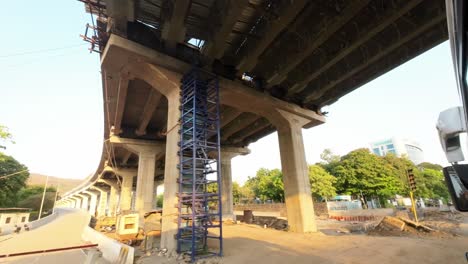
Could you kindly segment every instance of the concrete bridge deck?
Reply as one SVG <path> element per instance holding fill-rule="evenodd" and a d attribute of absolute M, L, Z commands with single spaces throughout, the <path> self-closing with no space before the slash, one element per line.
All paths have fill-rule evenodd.
<path fill-rule="evenodd" d="M 236 156 L 249 154 L 248 145 L 277 130 L 280 149 L 288 222 L 293 232 L 313 232 L 317 230 L 315 223 L 302 134 L 302 129 L 316 126 L 326 122 L 321 107 L 331 104 L 355 89 L 442 42 L 447 39 L 444 0 L 360 0 L 282 1 L 260 0 L 220 1 L 202 0 L 83 0 L 86 10 L 97 17 L 95 29 L 91 40 L 101 59 L 104 123 L 104 141 L 101 161 L 96 171 L 79 186 L 62 197 L 59 206 L 81 208 L 96 216 L 113 216 L 129 210 L 139 211 L 141 221 L 145 213 L 155 208 L 156 186 L 164 184 L 164 197 L 161 248 L 175 249 L 174 235 L 177 231 L 177 198 L 178 128 L 180 97 L 180 79 L 192 64 L 218 75 L 220 80 L 220 124 L 222 196 L 223 218 L 233 217 L 231 159 Z"/>

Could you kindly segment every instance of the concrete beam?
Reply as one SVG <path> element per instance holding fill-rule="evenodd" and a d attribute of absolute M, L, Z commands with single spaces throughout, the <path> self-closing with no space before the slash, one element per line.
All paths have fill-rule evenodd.
<path fill-rule="evenodd" d="M 248 71 L 252 70 L 257 63 L 259 57 L 267 48 L 280 33 L 293 21 L 299 13 L 309 1 L 305 0 L 297 0 L 290 4 L 276 19 L 271 21 L 265 35 L 255 44 L 253 49 L 248 51 L 244 54 L 241 54 L 243 58 L 237 66 L 237 68 L 241 74 Z"/>
<path fill-rule="evenodd" d="M 223 141 L 227 140 L 230 136 L 237 132 L 241 130 L 257 119 L 260 118 L 256 115 L 251 113 L 243 113 L 236 119 L 235 119 L 227 125 L 221 130 L 221 138 Z"/>
<path fill-rule="evenodd" d="M 186 31 L 185 24 L 185 20 L 186 16 L 191 4 L 191 1 L 185 0 L 175 0 L 173 6 L 172 14 L 168 21 L 165 21 L 162 30 L 162 38 L 165 40 L 166 46 L 169 50 L 174 51 L 176 46 L 178 42 L 182 42 L 184 40 Z"/>
<path fill-rule="evenodd" d="M 108 72 L 120 72 L 123 68 L 126 72 L 130 71 L 132 76 L 137 75 L 151 85 L 156 88 L 167 97 L 170 93 L 179 89 L 179 82 L 183 73 L 187 72 L 191 69 L 191 65 L 169 56 L 131 41 L 112 34 L 105 48 L 101 61 L 102 67 Z M 220 78 L 220 103 L 226 105 L 236 108 L 241 111 L 250 112 L 263 116 L 274 115 L 277 108 L 303 117 L 310 121 L 305 124 L 305 128 L 316 126 L 325 122 L 325 118 L 315 112 L 259 92 L 247 87 L 239 82 Z"/>
<path fill-rule="evenodd" d="M 147 149 L 150 151 L 155 150 L 153 151 L 161 152 L 163 151 L 165 147 L 165 143 L 161 142 L 146 140 L 135 139 L 123 138 L 113 135 L 109 137 L 109 142 L 112 144 L 121 145 L 131 152 L 136 154 L 138 155 L 143 149 Z"/>
<path fill-rule="evenodd" d="M 134 0 L 106 0 L 106 12 L 108 16 L 108 25 L 109 29 L 112 33 L 116 33 L 123 36 L 127 36 L 127 21 L 134 21 L 135 17 L 134 12 L 135 14 L 135 7 Z"/>
<path fill-rule="evenodd" d="M 162 96 L 160 93 L 153 89 L 152 89 L 149 96 L 146 101 L 143 111 L 140 117 L 138 128 L 135 130 L 136 135 L 141 136 L 146 134 L 146 129 L 152 117 L 154 112 L 159 104 L 160 101 Z"/>
<path fill-rule="evenodd" d="M 340 29 L 344 25 L 346 24 L 354 17 L 368 4 L 370 0 L 358 0 L 349 3 L 346 8 L 341 11 L 339 15 L 327 17 L 321 21 L 321 28 L 324 28 L 317 36 L 313 36 L 313 38 L 309 39 L 309 42 L 302 51 L 291 56 L 283 56 L 283 63 L 277 66 L 277 70 L 270 75 L 265 77 L 269 86 L 271 87 L 280 83 L 286 78 L 287 74 L 291 71 L 320 46 Z"/>
<path fill-rule="evenodd" d="M 328 91 L 343 81 L 353 76 L 362 70 L 368 67 L 374 63 L 385 57 L 392 52 L 403 45 L 405 43 L 417 37 L 424 32 L 435 26 L 440 23 L 446 19 L 445 13 L 441 13 L 441 14 L 434 18 L 426 24 L 418 28 L 400 39 L 399 41 L 391 43 L 391 45 L 386 46 L 384 49 L 379 51 L 376 55 L 372 57 L 364 63 L 356 67 L 349 71 L 345 74 L 340 76 L 340 78 L 332 81 L 328 83 L 328 85 L 321 87 L 310 94 L 304 98 L 304 103 L 308 103 L 319 98 L 323 95 Z"/>
<path fill-rule="evenodd" d="M 320 66 L 316 71 L 311 74 L 304 75 L 305 79 L 300 82 L 289 88 L 287 96 L 291 96 L 295 93 L 301 92 L 311 82 L 345 57 L 383 30 L 423 1 L 424 0 L 413 0 L 406 2 L 404 7 L 397 10 L 391 9 L 385 14 L 381 16 L 384 19 L 380 20 L 374 21 L 368 25 L 368 28 L 364 29 L 360 29 L 360 33 L 355 42 L 343 49 L 337 54 L 333 55 L 332 60 L 327 60 L 325 64 Z"/>
<path fill-rule="evenodd" d="M 127 150 L 127 151 L 123 157 L 122 160 L 122 164 L 126 165 L 128 162 L 128 161 L 132 154 L 132 152 L 131 152 Z"/>
<path fill-rule="evenodd" d="M 220 115 L 220 128 L 222 128 L 236 118 L 241 114 L 241 112 L 231 107 L 227 107 Z"/>
<path fill-rule="evenodd" d="M 225 18 L 222 21 L 221 26 L 214 35 L 207 42 L 203 48 L 202 53 L 208 57 L 211 58 L 219 59 L 223 56 L 228 44 L 226 41 L 227 38 L 232 31 L 234 25 L 237 21 L 244 7 L 248 4 L 249 0 L 231 0 L 224 6 L 224 10 L 218 16 Z"/>
<path fill-rule="evenodd" d="M 100 179 L 96 182 L 99 182 L 104 183 L 108 185 L 112 188 L 115 188 L 116 190 L 120 190 L 120 186 L 119 185 L 116 181 L 104 179 Z"/>
<path fill-rule="evenodd" d="M 252 123 L 251 123 L 246 127 L 240 131 L 237 132 L 231 135 L 228 139 L 228 141 L 233 143 L 234 144 L 240 143 L 241 142 L 246 138 L 260 131 L 265 128 L 271 124 L 268 119 L 264 118 L 258 118 L 257 120 Z"/>
<path fill-rule="evenodd" d="M 123 115 L 125 109 L 125 105 L 128 89 L 129 80 L 128 77 L 121 75 L 120 77 L 118 89 L 117 94 L 117 98 L 116 111 L 114 123 L 112 132 L 117 135 L 121 133 L 121 127 Z"/>

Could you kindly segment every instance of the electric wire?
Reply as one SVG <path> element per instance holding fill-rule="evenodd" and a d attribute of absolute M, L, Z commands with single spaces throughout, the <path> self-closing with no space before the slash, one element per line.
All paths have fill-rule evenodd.
<path fill-rule="evenodd" d="M 38 50 L 32 51 L 27 51 L 16 53 L 8 54 L 4 55 L 0 55 L 0 58 L 8 58 L 12 57 L 28 55 L 33 54 L 47 53 L 48 52 L 60 50 L 73 48 L 81 46 L 88 45 L 85 43 L 81 43 L 83 44 L 74 45 L 70 46 L 60 47 L 55 48 Z"/>
<path fill-rule="evenodd" d="M 24 172 L 28 172 L 28 170 L 25 170 L 21 171 L 10 174 L 2 176 L 0 176 L 0 179 L 8 178 L 8 177 L 16 175 Z"/>

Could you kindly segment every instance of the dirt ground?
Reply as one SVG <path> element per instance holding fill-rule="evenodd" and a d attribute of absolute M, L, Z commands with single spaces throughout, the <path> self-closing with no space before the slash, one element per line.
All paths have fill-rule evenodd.
<path fill-rule="evenodd" d="M 373 236 L 363 234 L 339 232 L 335 232 L 308 234 L 299 234 L 265 228 L 255 225 L 237 224 L 237 225 L 224 225 L 224 257 L 199 261 L 199 263 L 254 263 L 258 264 L 265 263 L 345 263 L 353 264 L 364 263 L 377 263 L 381 264 L 390 263 L 435 263 L 439 264 L 446 263 L 466 263 L 465 254 L 468 250 L 468 236 L 459 235 L 441 238 L 427 237 L 413 237 Z M 136 263 L 170 263 L 185 263 L 175 258 L 160 257 L 154 255 L 137 258 Z M 468 216 L 464 216 L 464 222 L 468 222 Z"/>

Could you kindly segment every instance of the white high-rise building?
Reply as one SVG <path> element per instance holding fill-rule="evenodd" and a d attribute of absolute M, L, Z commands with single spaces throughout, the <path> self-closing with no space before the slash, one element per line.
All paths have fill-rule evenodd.
<path fill-rule="evenodd" d="M 420 144 L 412 140 L 407 139 L 393 138 L 388 139 L 374 142 L 370 143 L 370 148 L 373 153 L 380 156 L 384 156 L 388 153 L 392 153 L 399 157 L 405 156 L 415 164 L 417 165 L 424 162 L 424 154 Z"/>

